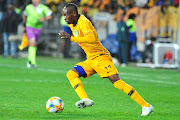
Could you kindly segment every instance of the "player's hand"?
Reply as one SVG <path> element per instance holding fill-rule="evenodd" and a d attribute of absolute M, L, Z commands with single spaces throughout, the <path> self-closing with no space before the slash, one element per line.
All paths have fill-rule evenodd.
<path fill-rule="evenodd" d="M 39 20 L 40 22 L 44 22 L 45 20 L 45 18 L 41 17 L 43 18 L 39 18 Z"/>
<path fill-rule="evenodd" d="M 64 31 L 60 31 L 59 36 L 60 34 L 61 39 L 70 39 L 71 35 Z"/>
<path fill-rule="evenodd" d="M 26 28 L 24 26 L 23 30 L 23 33 L 26 33 Z"/>

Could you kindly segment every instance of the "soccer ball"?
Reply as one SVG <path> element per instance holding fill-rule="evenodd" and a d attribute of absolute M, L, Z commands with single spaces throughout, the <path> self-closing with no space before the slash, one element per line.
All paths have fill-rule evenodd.
<path fill-rule="evenodd" d="M 56 113 L 54 112 L 58 113 L 61 113 L 63 111 L 64 107 L 64 103 L 61 98 L 54 96 L 56 97 L 53 97 L 49 98 L 47 102 L 46 103 L 46 108 L 49 113 Z"/>

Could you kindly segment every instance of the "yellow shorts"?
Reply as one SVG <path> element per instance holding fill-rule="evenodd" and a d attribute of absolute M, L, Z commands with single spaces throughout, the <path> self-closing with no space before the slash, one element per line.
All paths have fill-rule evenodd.
<path fill-rule="evenodd" d="M 87 60 L 83 62 L 79 62 L 79 63 L 75 65 L 78 65 L 82 67 L 87 75 L 86 78 L 96 73 L 98 73 L 99 74 L 101 78 L 105 78 L 112 75 L 117 74 L 119 74 L 114 64 L 113 63 L 111 58 L 105 55 L 101 55 L 103 56 L 96 57 L 95 59 L 91 60 Z"/>

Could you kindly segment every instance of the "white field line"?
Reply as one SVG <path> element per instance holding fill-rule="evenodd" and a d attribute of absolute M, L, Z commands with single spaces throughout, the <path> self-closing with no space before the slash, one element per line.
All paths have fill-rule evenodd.
<path fill-rule="evenodd" d="M 45 71 L 50 72 L 61 73 L 65 73 L 68 71 L 54 69 L 44 68 L 38 68 L 35 70 L 40 71 Z M 27 69 L 29 68 L 25 67 L 14 65 L 0 64 L 0 67 L 4 67 L 15 68 L 23 69 Z"/>
<path fill-rule="evenodd" d="M 143 81 L 155 83 L 169 84 L 176 85 L 180 85 L 180 83 L 177 82 L 165 81 L 156 80 L 144 78 L 137 78 L 125 77 L 125 79 L 130 80 L 139 81 Z"/>
<path fill-rule="evenodd" d="M 15 79 L 2 79 L 4 80 L 0 79 L 0 81 L 3 81 L 8 82 L 6 81 L 11 82 L 25 82 L 29 83 L 27 82 L 34 83 L 57 83 L 55 84 L 61 83 L 59 84 L 63 83 L 67 83 L 70 84 L 68 80 L 63 80 L 65 81 L 59 80 L 28 80 L 30 79 L 23 80 L 17 79 L 19 80 Z M 87 80 L 83 81 L 84 86 L 85 85 L 90 84 L 98 85 L 97 84 L 103 85 L 102 84 L 102 82 L 96 81 L 90 81 Z M 169 85 L 165 84 L 156 84 L 152 86 L 157 87 L 167 87 L 171 88 L 174 86 L 167 84 Z M 132 83 L 133 86 L 139 86 L 144 87 L 149 85 L 144 84 Z M 103 83 L 105 85 L 110 85 L 108 80 L 106 83 Z"/>
<path fill-rule="evenodd" d="M 180 83 L 176 82 L 168 81 L 163 81 L 159 80 L 155 79 L 157 80 L 150 79 L 144 78 L 146 77 L 141 76 L 141 74 L 136 74 L 130 73 L 120 72 L 120 75 L 123 75 L 123 78 L 127 80 L 141 81 L 155 83 L 163 84 L 176 85 L 180 85 Z M 38 68 L 35 70 L 49 72 L 57 73 L 61 73 L 66 74 L 67 72 L 68 71 L 54 69 L 44 68 Z M 6 67 L 13 68 L 28 69 L 28 68 L 20 66 L 13 65 L 1 64 L 0 63 L 0 67 Z M 93 75 L 96 76 L 100 76 L 97 74 Z M 162 80 L 166 80 L 164 77 Z M 57 82 L 59 81 L 55 81 L 53 82 Z M 28 82 L 27 79 L 26 82 Z M 43 80 L 42 80 L 42 81 L 46 82 Z M 30 79 L 29 81 L 31 81 Z M 48 80 L 47 82 L 49 82 Z M 133 77 L 130 77 L 131 76 Z"/>

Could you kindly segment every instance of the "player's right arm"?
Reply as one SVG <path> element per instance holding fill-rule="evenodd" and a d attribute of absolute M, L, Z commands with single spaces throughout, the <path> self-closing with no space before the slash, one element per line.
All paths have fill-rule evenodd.
<path fill-rule="evenodd" d="M 26 24 L 27 18 L 27 14 L 26 9 L 27 9 L 26 7 L 23 15 L 23 22 L 24 30 L 24 34 L 26 31 Z"/>

